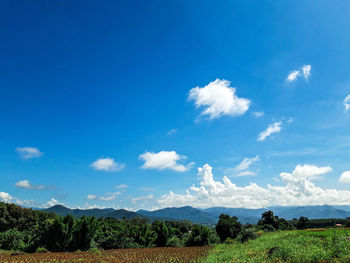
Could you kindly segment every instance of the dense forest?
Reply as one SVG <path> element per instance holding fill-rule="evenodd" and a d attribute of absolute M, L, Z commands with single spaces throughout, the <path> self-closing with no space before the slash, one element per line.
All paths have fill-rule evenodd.
<path fill-rule="evenodd" d="M 0 203 L 0 249 L 7 250 L 18 250 L 28 252 L 33 252 L 45 249 L 51 251 L 71 251 L 95 249 L 107 249 L 174 246 L 204 246 L 233 239 L 243 242 L 257 237 L 260 231 L 269 231 L 299 229 L 310 227 L 311 221 L 304 217 L 290 221 L 275 216 L 272 211 L 264 212 L 257 225 L 247 224 L 242 226 L 237 217 L 222 214 L 214 228 L 212 227 L 194 224 L 187 220 L 179 221 L 166 221 L 156 220 L 152 222 L 144 218 L 135 218 L 118 220 L 114 218 L 99 218 L 83 216 L 75 219 L 72 215 L 60 216 L 52 213 L 23 208 L 14 204 Z M 330 223 L 330 220 L 320 220 L 319 223 L 324 225 Z M 349 224 L 349 220 L 343 222 Z"/>

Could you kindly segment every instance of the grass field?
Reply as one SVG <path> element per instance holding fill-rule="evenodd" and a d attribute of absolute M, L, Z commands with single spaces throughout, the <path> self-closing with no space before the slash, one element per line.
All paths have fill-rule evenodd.
<path fill-rule="evenodd" d="M 218 245 L 211 250 L 209 255 L 203 262 L 207 263 L 226 262 L 275 262 L 312 263 L 320 262 L 324 263 L 329 262 L 350 262 L 350 230 L 346 229 L 342 229 L 337 230 L 335 235 L 332 229 L 326 230 L 321 229 L 317 230 L 290 231 L 266 233 L 254 240 L 251 240 L 243 244 L 236 242 L 229 244 L 224 244 Z"/>

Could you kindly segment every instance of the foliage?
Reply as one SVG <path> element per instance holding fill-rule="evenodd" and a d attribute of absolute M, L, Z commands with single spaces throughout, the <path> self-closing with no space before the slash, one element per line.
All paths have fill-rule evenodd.
<path fill-rule="evenodd" d="M 242 226 L 238 220 L 238 218 L 234 216 L 235 217 L 229 217 L 231 216 L 225 214 L 221 214 L 219 218 L 219 220 L 215 228 L 218 235 L 221 241 L 222 242 L 223 242 L 228 238 L 236 238 L 241 230 Z"/>
<path fill-rule="evenodd" d="M 134 248 L 141 248 L 158 246 L 160 247 L 165 246 L 180 247 L 178 246 L 208 245 L 217 241 L 217 236 L 214 230 L 208 227 L 195 225 L 188 221 L 163 221 L 157 220 L 150 224 L 145 218 L 136 218 L 119 220 L 114 218 L 103 218 L 87 217 L 75 218 L 69 215 L 63 217 L 51 213 L 22 208 L 13 204 L 0 203 L 0 245 L 0 249 L 11 250 L 19 250 L 29 252 L 34 252 L 40 250 L 54 252 L 77 251 L 99 251 L 99 249 Z"/>
<path fill-rule="evenodd" d="M 301 216 L 298 221 L 296 226 L 298 230 L 299 229 L 307 229 L 309 227 L 310 223 L 309 219 L 306 217 Z"/>

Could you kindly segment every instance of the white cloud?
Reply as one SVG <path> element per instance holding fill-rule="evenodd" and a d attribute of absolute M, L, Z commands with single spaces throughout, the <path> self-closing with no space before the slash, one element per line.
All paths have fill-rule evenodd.
<path fill-rule="evenodd" d="M 308 79 L 311 74 L 311 65 L 304 65 L 302 68 L 304 78 L 307 80 L 308 80 Z"/>
<path fill-rule="evenodd" d="M 92 200 L 96 199 L 97 197 L 97 196 L 92 194 L 88 194 L 87 197 L 87 199 Z"/>
<path fill-rule="evenodd" d="M 42 190 L 46 188 L 44 185 L 32 185 L 29 180 L 22 180 L 17 182 L 16 181 L 15 186 L 18 187 L 31 190 Z"/>
<path fill-rule="evenodd" d="M 263 116 L 264 116 L 264 112 L 253 112 L 251 113 L 255 116 L 253 117 L 259 118 Z"/>
<path fill-rule="evenodd" d="M 59 203 L 56 199 L 52 198 L 43 206 L 47 207 L 51 207 L 57 205 Z"/>
<path fill-rule="evenodd" d="M 250 166 L 259 162 L 260 162 L 260 159 L 258 155 L 252 158 L 244 158 L 242 162 L 235 167 L 235 170 L 238 171 L 247 170 Z"/>
<path fill-rule="evenodd" d="M 303 65 L 301 69 L 302 70 L 295 70 L 289 73 L 286 80 L 289 82 L 293 82 L 294 81 L 298 78 L 303 76 L 305 80 L 308 80 L 311 74 L 311 65 Z"/>
<path fill-rule="evenodd" d="M 236 92 L 236 88 L 230 87 L 230 81 L 217 79 L 215 81 L 211 82 L 206 86 L 202 88 L 198 87 L 193 88 L 190 90 L 188 100 L 194 100 L 196 108 L 204 107 L 203 112 L 202 110 L 201 115 L 207 115 L 209 119 L 213 119 L 218 118 L 224 115 L 236 116 L 244 114 L 249 108 L 251 101 L 247 99 L 237 97 Z"/>
<path fill-rule="evenodd" d="M 262 131 L 258 136 L 257 140 L 260 141 L 264 141 L 266 138 L 274 133 L 279 133 L 281 131 L 282 127 L 282 122 L 276 122 L 274 123 L 269 125 L 266 130 Z"/>
<path fill-rule="evenodd" d="M 125 164 L 121 164 L 117 162 L 112 158 L 108 158 L 108 157 L 106 158 L 100 158 L 90 165 L 91 168 L 92 166 L 95 170 L 112 171 L 118 171 L 122 170 L 125 166 Z"/>
<path fill-rule="evenodd" d="M 5 192 L 0 192 L 0 200 L 4 202 L 10 202 L 13 198 L 11 195 Z"/>
<path fill-rule="evenodd" d="M 293 81 L 297 79 L 300 75 L 300 71 L 298 70 L 294 70 L 296 71 L 293 71 L 288 75 L 287 80 L 288 81 L 292 82 Z"/>
<path fill-rule="evenodd" d="M 172 129 L 166 133 L 168 134 L 166 135 L 171 135 L 177 133 L 177 129 Z"/>
<path fill-rule="evenodd" d="M 103 196 L 99 198 L 101 201 L 111 201 L 116 199 L 116 196 L 110 195 L 112 196 Z"/>
<path fill-rule="evenodd" d="M 234 175 L 236 177 L 251 176 L 255 176 L 256 174 L 256 172 L 247 170 L 239 172 Z"/>
<path fill-rule="evenodd" d="M 346 113 L 348 110 L 349 112 L 350 107 L 350 93 L 349 96 L 348 94 L 344 100 L 344 105 Z"/>
<path fill-rule="evenodd" d="M 324 189 L 316 186 L 312 181 L 320 176 L 331 171 L 331 167 L 327 166 L 323 167 L 319 167 L 312 165 L 297 165 L 292 173 L 280 173 L 281 182 L 285 185 L 279 186 L 268 185 L 264 188 L 255 183 L 251 183 L 246 186 L 240 187 L 233 183 L 230 179 L 225 176 L 222 182 L 213 180 L 212 168 L 207 164 L 198 169 L 199 186 L 194 185 L 186 190 L 186 194 L 177 194 L 171 191 L 157 200 L 161 207 L 190 205 L 196 207 L 211 207 L 215 206 L 259 208 L 270 206 L 288 206 L 321 205 L 325 204 L 334 205 L 343 205 L 348 204 L 350 197 L 350 191 L 331 189 Z"/>
<path fill-rule="evenodd" d="M 30 147 L 17 147 L 16 150 L 18 154 L 19 154 L 22 159 L 28 159 L 37 158 L 43 155 L 43 154 L 38 148 Z"/>
<path fill-rule="evenodd" d="M 339 182 L 344 183 L 350 183 L 350 171 L 346 171 L 342 173 L 339 179 Z"/>
<path fill-rule="evenodd" d="M 124 184 L 123 184 L 116 186 L 117 189 L 128 188 L 128 185 Z"/>
<path fill-rule="evenodd" d="M 154 197 L 151 193 L 150 195 L 142 196 L 130 199 L 132 200 L 130 201 L 134 204 L 135 204 L 140 201 L 149 200 L 153 199 Z"/>
<path fill-rule="evenodd" d="M 112 193 L 107 193 L 103 195 L 105 196 L 99 196 L 92 194 L 88 194 L 86 198 L 90 200 L 95 200 L 97 199 L 103 201 L 110 201 L 115 200 L 117 196 L 121 194 L 121 192 L 110 192 Z"/>
<path fill-rule="evenodd" d="M 183 172 L 186 171 L 191 168 L 194 163 L 190 163 L 186 165 L 180 164 L 179 165 L 178 161 L 188 158 L 185 156 L 177 154 L 175 151 L 161 151 L 157 153 L 151 152 L 145 152 L 144 154 L 138 155 L 140 159 L 145 161 L 145 162 L 142 167 L 144 169 L 156 169 L 160 170 L 169 169 L 174 170 L 179 172 Z"/>

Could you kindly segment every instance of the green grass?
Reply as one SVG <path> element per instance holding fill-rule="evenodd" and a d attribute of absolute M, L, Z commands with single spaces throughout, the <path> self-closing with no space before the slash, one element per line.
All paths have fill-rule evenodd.
<path fill-rule="evenodd" d="M 232 244 L 221 244 L 214 247 L 205 261 L 206 263 L 227 262 L 291 262 L 295 263 L 326 262 L 350 262 L 350 230 L 337 230 L 334 236 L 334 230 L 330 229 L 325 231 L 289 231 L 266 233 L 254 240 L 251 240 L 243 244 L 236 242 Z"/>

